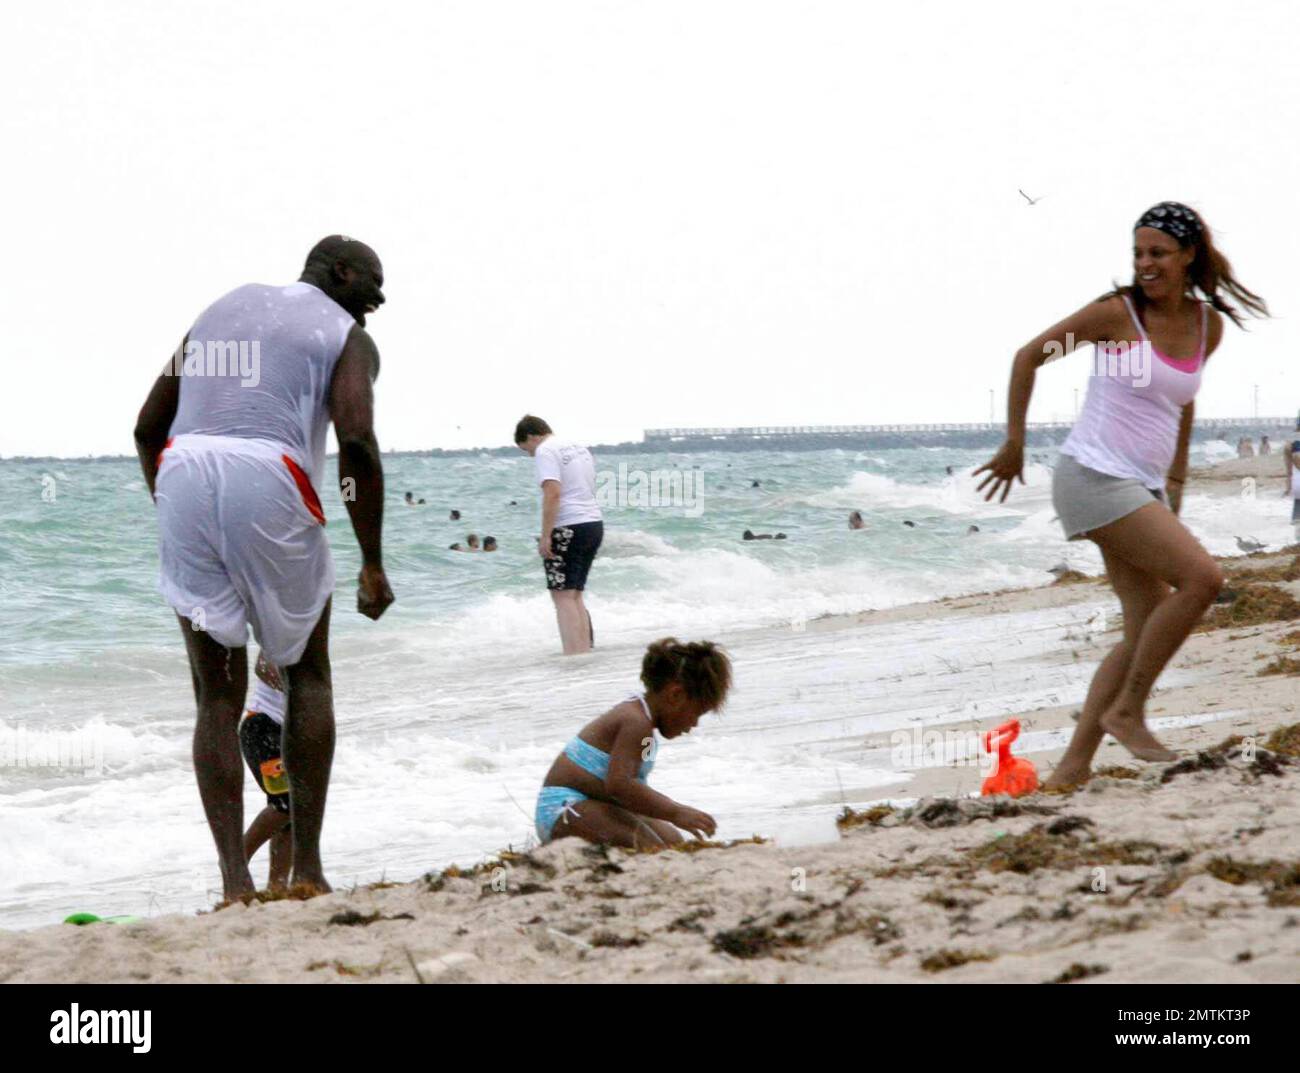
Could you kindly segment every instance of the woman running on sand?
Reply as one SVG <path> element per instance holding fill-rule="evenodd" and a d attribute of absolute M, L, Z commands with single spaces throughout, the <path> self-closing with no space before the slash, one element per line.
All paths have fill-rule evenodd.
<path fill-rule="evenodd" d="M 1265 302 L 1236 281 L 1226 258 L 1214 247 L 1209 229 L 1193 210 L 1177 202 L 1163 202 L 1148 210 L 1134 226 L 1134 282 L 1103 295 L 1025 345 L 1016 353 L 1009 392 L 1007 440 L 991 461 L 974 473 L 989 472 L 978 488 L 1004 500 L 1022 473 L 1026 415 L 1038 366 L 1085 343 L 1096 343 L 1094 368 L 1082 410 L 1064 446 L 1053 478 L 1053 503 L 1068 539 L 1090 538 L 1100 548 L 1109 578 L 1123 607 L 1124 639 L 1104 658 L 1093 679 L 1071 743 L 1046 785 L 1065 787 L 1088 779 L 1091 760 L 1105 733 L 1112 733 L 1135 757 L 1155 762 L 1177 758 L 1146 727 L 1143 708 L 1158 676 L 1218 594 L 1224 578 L 1217 564 L 1178 519 L 1197 392 L 1206 362 L 1222 340 L 1224 314 L 1240 327 L 1242 312 L 1267 317 Z"/>

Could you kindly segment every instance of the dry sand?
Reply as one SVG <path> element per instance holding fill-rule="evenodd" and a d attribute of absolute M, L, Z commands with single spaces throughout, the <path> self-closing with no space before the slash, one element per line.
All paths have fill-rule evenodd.
<path fill-rule="evenodd" d="M 1285 675 L 1257 673 L 1281 655 L 1300 661 L 1300 619 L 1210 629 L 1193 635 L 1172 666 L 1197 669 L 1193 684 L 1159 689 L 1150 707 L 1157 721 L 1227 711 L 1226 719 L 1158 731 L 1188 759 L 1176 765 L 1141 765 L 1111 741 L 1102 747 L 1095 766 L 1119 768 L 1069 795 L 973 799 L 979 776 L 971 766 L 925 769 L 906 788 L 925 798 L 911 810 L 874 812 L 833 842 L 806 846 L 751 844 L 637 855 L 562 839 L 527 856 L 511 855 L 409 884 L 371 886 L 305 901 L 286 900 L 120 926 L 98 925 L 0 933 L 0 982 L 227 981 L 583 981 L 941 981 L 1272 982 L 1300 980 L 1300 729 L 1264 747 L 1273 732 L 1299 724 L 1296 662 Z M 819 622 L 809 629 L 854 631 L 867 622 L 1010 613 L 1050 605 L 1098 602 L 1099 580 L 932 603 Z M 1254 582 L 1300 598 L 1292 551 L 1229 561 L 1233 594 Z M 1026 733 L 1070 724 L 1068 706 L 1020 713 Z M 1094 662 L 1116 635 L 1113 629 L 1059 658 Z M 1028 753 L 1044 775 L 1060 753 Z M 1230 733 L 1247 739 L 1234 747 L 1214 749 Z"/>

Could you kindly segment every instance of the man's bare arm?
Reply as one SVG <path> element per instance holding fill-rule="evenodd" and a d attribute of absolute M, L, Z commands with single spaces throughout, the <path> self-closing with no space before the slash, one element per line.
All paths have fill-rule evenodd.
<path fill-rule="evenodd" d="M 373 382 L 379 372 L 379 355 L 371 337 L 359 326 L 354 326 L 336 365 L 330 391 L 329 407 L 339 446 L 339 475 L 340 489 L 361 551 L 363 563 L 358 600 L 359 611 L 376 619 L 394 599 L 382 572 L 382 529 L 384 485 L 380 452 L 373 426 Z"/>
<path fill-rule="evenodd" d="M 147 487 L 152 498 L 155 492 L 159 453 L 163 450 L 178 408 L 180 384 L 173 355 L 155 382 L 138 415 L 134 431 L 135 444 Z M 187 335 L 176 354 L 183 354 L 188 337 Z"/>

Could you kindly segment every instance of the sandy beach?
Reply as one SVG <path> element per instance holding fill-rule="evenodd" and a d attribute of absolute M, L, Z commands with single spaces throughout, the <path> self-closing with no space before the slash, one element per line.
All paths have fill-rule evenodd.
<path fill-rule="evenodd" d="M 0 980 L 11 982 L 263 982 L 646 981 L 755 982 L 940 981 L 1275 982 L 1300 980 L 1300 651 L 1300 577 L 1295 548 L 1226 561 L 1229 591 L 1169 667 L 1150 705 L 1157 733 L 1184 757 L 1177 764 L 1139 764 L 1113 741 L 1102 745 L 1091 782 L 1071 793 L 976 799 L 982 771 L 962 757 L 900 775 L 893 807 L 841 809 L 837 835 L 636 854 L 561 840 L 540 849 L 460 864 L 411 883 L 369 885 L 306 901 L 282 900 L 122 925 L 65 926 L 0 933 Z M 1018 615 L 1059 612 L 1058 623 L 1078 623 L 1111 599 L 1100 578 L 811 621 L 805 633 L 847 647 L 874 629 L 937 628 L 977 619 L 994 628 Z M 1065 642 L 1046 652 L 1005 647 L 987 670 L 1001 680 L 1084 680 L 1117 633 L 1114 618 L 1101 628 L 1066 627 Z M 1038 704 L 1016 713 L 1025 731 L 1015 749 L 1046 774 L 1059 756 L 1077 704 Z M 990 729 L 1010 713 L 975 713 L 963 732 Z M 860 747 L 888 754 L 897 739 L 867 734 Z"/>

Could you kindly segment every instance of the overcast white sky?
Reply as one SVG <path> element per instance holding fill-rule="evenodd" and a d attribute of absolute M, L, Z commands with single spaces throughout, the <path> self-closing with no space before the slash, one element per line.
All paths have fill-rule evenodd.
<path fill-rule="evenodd" d="M 1229 334 L 1207 373 L 1198 408 L 1202 415 L 1250 415 L 1256 383 L 1265 414 L 1300 410 L 1299 287 L 1300 74 L 1294 56 L 1300 17 L 1294 2 L 862 3 L 665 2 L 505 3 L 43 2 L 8 7 L 0 51 L 6 248 L 0 283 L 7 332 L 0 406 L 0 454 L 131 453 L 133 420 L 155 374 L 200 309 L 234 285 L 295 280 L 308 247 L 328 232 L 366 239 L 384 258 L 389 303 L 369 324 L 385 362 L 377 389 L 380 444 L 398 449 L 503 444 L 526 409 L 590 443 L 637 438 L 642 428 L 670 425 L 986 421 L 993 386 L 1001 421 L 1014 348 L 1129 273 L 1132 221 L 1155 200 L 1183 199 L 1202 211 L 1245 283 L 1268 299 L 1277 319 Z M 1041 374 L 1030 420 L 1069 418 L 1088 363 L 1080 353 Z M 1016 187 L 1045 200 L 1028 208 Z"/>

